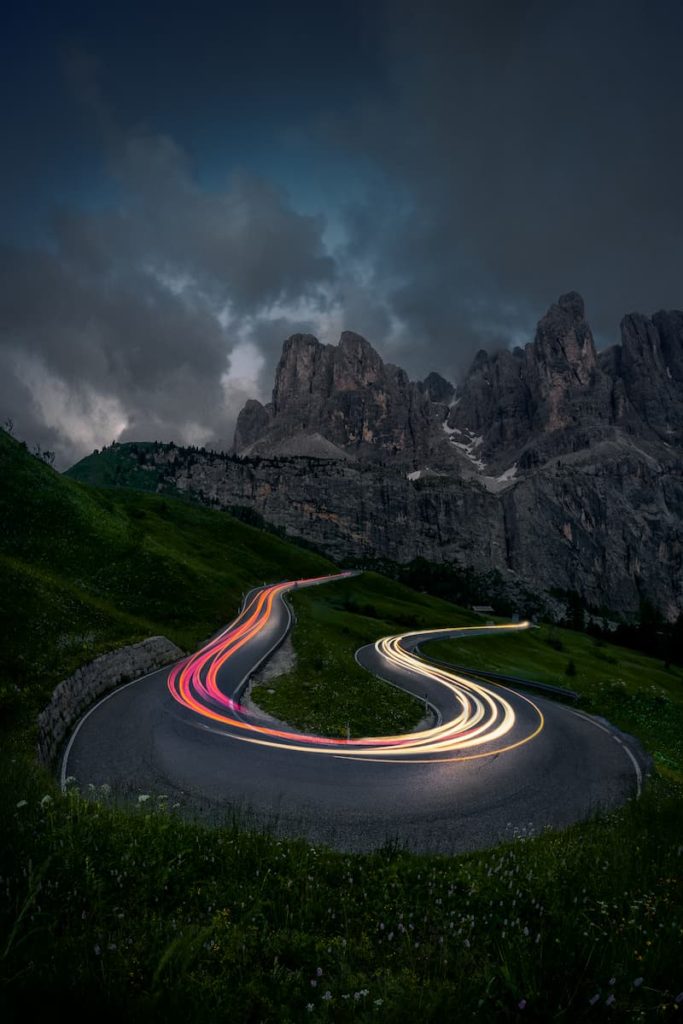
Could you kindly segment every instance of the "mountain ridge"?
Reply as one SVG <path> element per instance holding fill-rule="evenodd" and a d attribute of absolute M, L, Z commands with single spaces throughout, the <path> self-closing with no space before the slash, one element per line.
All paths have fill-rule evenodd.
<path fill-rule="evenodd" d="M 538 325 L 535 338 L 523 348 L 478 354 L 464 380 L 456 388 L 435 372 L 414 383 L 402 369 L 384 361 L 365 338 L 345 331 L 338 346 L 323 344 L 311 335 L 294 335 L 284 342 L 270 404 L 249 400 L 238 417 L 233 454 L 223 457 L 178 449 L 144 455 L 141 472 L 156 468 L 159 486 L 193 496 L 218 508 L 248 507 L 292 537 L 304 538 L 336 559 L 378 557 L 404 563 L 419 558 L 483 572 L 498 570 L 508 579 L 544 592 L 575 591 L 589 605 L 633 616 L 645 599 L 673 621 L 683 609 L 683 313 L 629 314 L 622 322 L 622 343 L 598 353 L 579 293 L 568 292 L 553 303 Z"/>

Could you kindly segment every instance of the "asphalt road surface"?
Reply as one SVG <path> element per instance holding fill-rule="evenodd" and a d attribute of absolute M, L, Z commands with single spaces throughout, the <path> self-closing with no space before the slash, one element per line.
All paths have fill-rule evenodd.
<path fill-rule="evenodd" d="M 240 695 L 252 672 L 264 662 L 288 632 L 293 619 L 284 595 L 295 588 L 320 584 L 339 577 L 270 585 L 250 592 L 237 619 L 192 657 L 120 688 L 94 706 L 73 732 L 62 761 L 62 783 L 73 777 L 82 790 L 108 784 L 116 798 L 135 801 L 140 794 L 164 794 L 185 813 L 214 822 L 234 819 L 348 850 L 369 850 L 393 841 L 419 851 L 460 852 L 570 824 L 639 795 L 648 760 L 636 742 L 607 723 L 548 699 L 523 695 L 504 686 L 459 675 L 421 660 L 414 649 L 431 638 L 526 628 L 524 624 L 401 634 L 362 648 L 355 655 L 362 667 L 425 700 L 433 711 L 434 725 L 407 736 L 331 740 L 310 736 L 239 705 Z"/>

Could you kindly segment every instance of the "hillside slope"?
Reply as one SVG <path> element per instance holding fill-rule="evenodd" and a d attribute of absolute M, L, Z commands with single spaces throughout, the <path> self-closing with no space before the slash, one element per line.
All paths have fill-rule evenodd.
<path fill-rule="evenodd" d="M 99 652 L 161 632 L 186 649 L 191 647 L 233 616 L 245 589 L 263 581 L 334 571 L 331 562 L 226 515 L 154 495 L 90 488 L 59 475 L 6 433 L 0 430 L 0 564 L 4 585 L 0 592 L 0 618 L 3 623 L 3 643 L 0 658 L 0 699 L 4 707 L 22 705 L 35 711 L 57 681 Z"/>

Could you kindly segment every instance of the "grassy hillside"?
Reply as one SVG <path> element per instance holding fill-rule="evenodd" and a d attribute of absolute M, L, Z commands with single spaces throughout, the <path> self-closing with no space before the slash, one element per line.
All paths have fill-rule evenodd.
<path fill-rule="evenodd" d="M 171 499 L 122 490 L 97 490 L 67 479 L 31 455 L 18 442 L 0 430 L 0 566 L 3 582 L 0 599 L 3 642 L 0 654 L 0 697 L 4 710 L 22 708 L 32 713 L 40 707 L 57 681 L 100 652 L 160 632 L 186 649 L 191 649 L 234 615 L 243 591 L 259 582 L 335 571 L 331 562 L 225 515 Z"/>
<path fill-rule="evenodd" d="M 146 796 L 128 813 L 110 806 L 106 792 L 62 795 L 31 754 L 30 720 L 56 680 L 100 650 L 159 631 L 189 648 L 232 614 L 243 589 L 259 581 L 328 570 L 329 562 L 226 516 L 153 494 L 92 489 L 57 475 L 0 432 L 0 565 L 2 569 L 0 671 L 6 700 L 24 715 L 3 719 L 0 741 L 0 813 L 5 827 L 0 856 L 0 1016 L 9 1022 L 49 1009 L 121 1021 L 350 1022 L 534 1021 L 599 1019 L 645 1022 L 677 1018 L 683 1010 L 682 939 L 683 800 L 674 775 L 649 782 L 642 800 L 592 822 L 465 857 L 413 856 L 391 847 L 369 855 L 348 856 L 304 843 L 249 833 L 236 824 L 210 830 L 178 820 L 164 799 Z M 360 684 L 350 657 L 358 644 L 401 629 L 469 623 L 473 618 L 454 606 L 370 573 L 296 595 L 298 669 L 275 687 L 276 713 L 316 716 L 322 728 L 340 728 Z M 677 751 L 668 734 L 677 675 L 662 676 L 661 664 L 570 634 L 537 634 L 435 648 L 435 653 L 520 674 L 561 676 L 571 658 L 577 670 L 569 682 L 601 711 L 620 671 L 628 700 L 657 683 L 647 725 L 636 722 L 635 733 L 661 736 L 661 750 L 674 759 Z M 412 714 L 380 683 L 371 702 L 378 716 Z"/>
<path fill-rule="evenodd" d="M 85 457 L 66 471 L 66 476 L 74 480 L 98 487 L 128 487 L 142 490 L 155 491 L 161 480 L 161 474 L 157 468 L 145 463 L 143 454 L 160 449 L 169 449 L 169 445 L 152 442 L 137 442 L 121 445 L 116 443 Z"/>
<path fill-rule="evenodd" d="M 683 669 L 580 633 L 551 626 L 543 626 L 522 633 L 493 638 L 477 637 L 466 640 L 435 641 L 424 646 L 424 655 L 458 664 L 568 687 L 579 692 L 585 709 L 604 716 L 626 731 L 637 735 L 652 754 L 660 770 L 683 782 Z"/>
<path fill-rule="evenodd" d="M 422 703 L 372 677 L 355 662 L 354 653 L 359 647 L 388 634 L 411 628 L 466 625 L 476 620 L 471 614 L 441 599 L 418 593 L 369 571 L 361 576 L 335 582 L 318 589 L 298 592 L 292 598 L 298 621 L 292 639 L 297 656 L 297 666 L 287 675 L 254 688 L 253 696 L 259 705 L 277 717 L 305 730 L 333 736 L 345 735 L 348 727 L 351 736 L 375 735 L 376 723 L 383 722 L 386 733 L 408 732 L 424 714 Z"/>

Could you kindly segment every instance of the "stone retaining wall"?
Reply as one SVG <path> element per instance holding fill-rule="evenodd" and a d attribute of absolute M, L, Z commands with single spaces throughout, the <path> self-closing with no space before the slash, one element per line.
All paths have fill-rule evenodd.
<path fill-rule="evenodd" d="M 185 653 L 164 636 L 155 636 L 136 644 L 125 647 L 103 655 L 84 665 L 56 687 L 49 704 L 38 716 L 38 755 L 41 762 L 47 766 L 52 764 L 61 745 L 82 714 L 100 697 L 117 686 L 179 660 Z"/>

